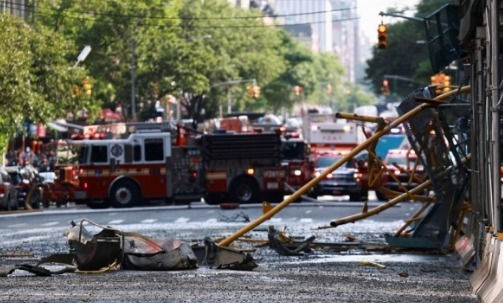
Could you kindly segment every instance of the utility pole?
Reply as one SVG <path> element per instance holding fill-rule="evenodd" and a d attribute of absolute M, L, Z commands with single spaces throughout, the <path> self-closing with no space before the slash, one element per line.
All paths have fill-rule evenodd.
<path fill-rule="evenodd" d="M 216 83 L 210 86 L 212 87 L 210 88 L 214 88 L 222 86 L 228 86 L 236 84 L 247 83 L 252 82 L 255 86 L 256 84 L 256 80 L 254 79 L 249 79 L 247 80 L 233 80 L 222 82 Z M 230 88 L 228 88 L 227 93 L 227 113 L 231 113 L 232 108 L 232 104 Z M 223 112 L 222 105 L 219 106 L 219 111 L 220 117 L 223 117 Z"/>
<path fill-rule="evenodd" d="M 136 108 L 135 93 L 136 95 L 135 88 L 135 43 L 136 27 L 136 23 L 133 36 L 131 40 L 131 116 L 133 121 L 136 121 Z"/>

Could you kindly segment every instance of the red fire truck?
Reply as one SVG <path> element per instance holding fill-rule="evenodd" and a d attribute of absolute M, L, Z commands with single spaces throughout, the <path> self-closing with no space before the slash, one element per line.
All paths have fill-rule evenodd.
<path fill-rule="evenodd" d="M 315 160 L 315 175 L 319 175 L 327 168 L 357 146 L 361 139 L 359 135 L 357 123 L 343 119 L 337 119 L 333 113 L 323 114 L 316 112 L 306 112 L 303 117 L 303 134 L 311 149 Z M 309 195 L 314 198 L 321 195 L 349 195 L 351 201 L 359 201 L 367 196 L 368 189 L 367 172 L 363 165 L 358 165 L 358 157 L 349 160 L 345 165 L 334 171 L 330 174 L 315 187 Z"/>
<path fill-rule="evenodd" d="M 281 164 L 281 138 L 279 133 L 251 133 L 231 134 L 223 133 L 202 136 L 203 163 L 205 168 L 206 192 L 205 199 L 208 204 L 216 204 L 222 201 L 229 201 L 241 203 L 260 202 L 264 200 L 271 202 L 282 201 L 285 194 L 285 170 Z"/>
<path fill-rule="evenodd" d="M 71 186 L 72 190 L 69 198 L 80 204 L 87 204 L 90 208 L 112 207 L 129 207 L 140 204 L 144 201 L 162 199 L 187 199 L 200 197 L 204 193 L 202 174 L 202 164 L 201 151 L 198 146 L 173 146 L 171 133 L 167 124 L 137 124 L 128 125 L 128 131 L 116 138 L 117 134 L 106 134 L 104 139 L 69 140 L 58 145 L 56 170 L 59 183 L 64 183 Z"/>
<path fill-rule="evenodd" d="M 314 176 L 314 160 L 308 143 L 304 140 L 298 137 L 294 138 L 286 136 L 283 136 L 282 149 L 282 163 L 286 170 L 287 191 L 290 190 L 290 194 L 293 190 L 297 190 L 311 180 Z"/>
<path fill-rule="evenodd" d="M 162 123 L 135 123 L 125 125 L 126 131 L 120 134 L 106 134 L 103 139 L 70 140 L 59 144 L 57 156 L 57 182 L 72 187 L 69 199 L 92 208 L 112 207 L 128 207 L 152 200 L 180 201 L 197 200 L 204 196 L 209 204 L 231 201 L 241 203 L 260 202 L 264 199 L 276 201 L 283 197 L 285 174 L 280 162 L 280 138 L 278 134 L 219 134 L 192 136 L 179 128 L 176 132 L 173 127 Z"/>

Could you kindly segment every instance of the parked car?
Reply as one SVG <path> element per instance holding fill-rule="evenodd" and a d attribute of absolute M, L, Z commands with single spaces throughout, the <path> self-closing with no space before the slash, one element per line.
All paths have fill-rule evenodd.
<path fill-rule="evenodd" d="M 17 196 L 18 207 L 23 208 L 31 188 L 35 186 L 34 190 L 31 196 L 30 202 L 30 206 L 35 209 L 38 209 L 40 206 L 42 194 L 42 189 L 37 183 L 37 172 L 35 168 L 25 167 L 26 168 L 21 168 L 17 166 L 11 166 L 9 167 L 5 167 L 5 169 L 8 173 L 12 182 L 12 185 L 16 188 Z"/>
<path fill-rule="evenodd" d="M 10 177 L 13 186 L 16 188 L 17 196 L 18 207 L 24 207 L 25 200 L 29 189 L 27 180 L 23 179 L 23 175 L 22 177 L 19 167 L 15 166 L 10 166 L 12 167 L 5 167 L 5 169 L 8 173 Z"/>
<path fill-rule="evenodd" d="M 18 208 L 17 195 L 16 188 L 13 184 L 8 172 L 2 167 L 0 170 L 0 209 L 7 210 L 17 210 Z"/>

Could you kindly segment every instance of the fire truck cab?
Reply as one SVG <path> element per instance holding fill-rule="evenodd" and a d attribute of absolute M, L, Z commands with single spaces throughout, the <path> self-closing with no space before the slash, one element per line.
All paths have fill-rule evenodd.
<path fill-rule="evenodd" d="M 282 141 L 282 164 L 286 169 L 286 182 L 292 188 L 289 190 L 297 190 L 311 180 L 314 175 L 314 160 L 312 156 L 310 148 L 306 141 L 300 138 L 294 138 L 284 137 Z"/>
<path fill-rule="evenodd" d="M 120 138 L 99 140 L 71 140 L 58 147 L 57 160 L 57 166 L 59 173 L 59 180 L 72 185 L 72 192 L 71 197 L 76 203 L 85 204 L 92 208 L 111 207 L 129 207 L 140 204 L 145 200 L 188 198 L 195 195 L 203 196 L 201 152 L 198 146 L 172 146 L 172 137 L 170 131 L 139 129 L 131 133 L 125 134 Z"/>

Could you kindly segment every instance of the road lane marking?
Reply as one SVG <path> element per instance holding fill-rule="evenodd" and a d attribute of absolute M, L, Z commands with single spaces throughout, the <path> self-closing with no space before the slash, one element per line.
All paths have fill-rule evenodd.
<path fill-rule="evenodd" d="M 17 223 L 19 224 L 14 224 L 9 226 L 9 228 L 15 228 L 22 227 L 27 225 L 27 223 Z"/>
<path fill-rule="evenodd" d="M 185 217 L 181 217 L 179 218 L 173 222 L 177 223 L 185 223 L 189 221 L 190 219 Z"/>
<path fill-rule="evenodd" d="M 209 218 L 209 219 L 204 222 L 206 223 L 214 223 L 218 222 L 217 218 Z"/>
<path fill-rule="evenodd" d="M 153 223 L 157 221 L 157 219 L 144 219 L 146 220 L 142 220 L 141 223 L 145 223 L 149 224 Z"/>
<path fill-rule="evenodd" d="M 300 221 L 302 223 L 309 223 L 313 222 L 313 219 L 311 218 L 301 218 Z"/>
<path fill-rule="evenodd" d="M 49 223 L 40 224 L 43 226 L 52 226 L 57 225 L 60 223 L 58 222 L 47 222 Z"/>
<path fill-rule="evenodd" d="M 308 210 L 304 213 L 308 214 L 312 212 L 312 210 Z"/>
<path fill-rule="evenodd" d="M 270 221 L 271 222 L 277 223 L 282 221 L 282 218 L 271 218 Z"/>
<path fill-rule="evenodd" d="M 117 220 L 112 220 L 107 223 L 111 225 L 115 224 L 119 224 L 125 221 L 122 219 L 115 219 Z"/>

